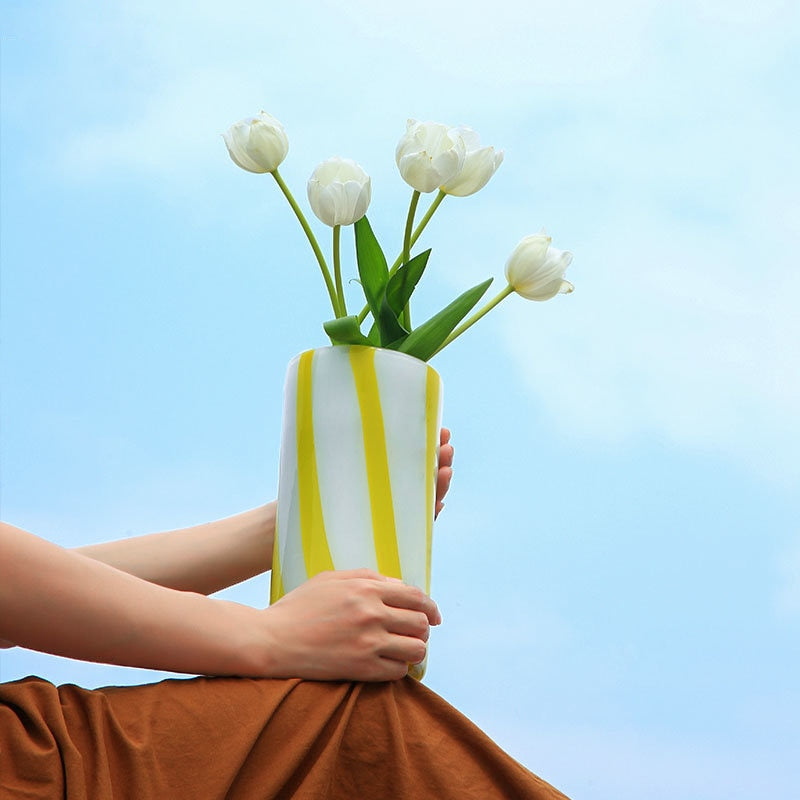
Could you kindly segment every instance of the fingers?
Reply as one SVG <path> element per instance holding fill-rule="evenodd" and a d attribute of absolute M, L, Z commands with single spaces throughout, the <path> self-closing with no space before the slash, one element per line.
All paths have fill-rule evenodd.
<path fill-rule="evenodd" d="M 430 631 L 429 621 L 425 613 L 398 609 L 389 609 L 390 613 L 385 623 L 386 631 L 390 634 L 380 648 L 379 653 L 382 657 L 396 660 L 409 664 L 418 664 L 425 658 Z"/>
<path fill-rule="evenodd" d="M 375 656 L 380 657 L 378 679 L 389 680 L 404 677 L 407 673 L 408 665 L 422 663 L 426 654 L 431 624 L 440 624 L 441 616 L 435 603 L 420 589 L 403 583 L 393 578 L 387 578 L 379 588 L 384 609 L 375 618 L 372 613 L 366 616 L 379 624 L 382 631 L 379 637 L 380 643 L 374 651 Z"/>
<path fill-rule="evenodd" d="M 454 449 L 452 445 L 447 444 L 440 447 L 438 464 L 439 468 L 452 466 L 454 453 Z"/>
<path fill-rule="evenodd" d="M 390 681 L 402 679 L 408 674 L 409 663 L 419 663 L 417 662 L 409 662 L 401 659 L 399 660 L 381 657 L 379 663 L 376 674 L 362 679 L 375 682 L 373 681 Z"/>
<path fill-rule="evenodd" d="M 437 509 L 440 504 L 443 504 L 443 499 L 449 489 L 450 484 L 452 480 L 453 471 L 451 467 L 441 467 L 438 472 L 437 477 L 436 491 L 437 505 Z"/>
<path fill-rule="evenodd" d="M 264 611 L 264 618 L 269 620 L 267 643 L 271 656 L 265 677 L 300 677 L 325 680 L 392 680 L 401 678 L 407 674 L 409 664 L 418 664 L 425 658 L 431 626 L 441 623 L 441 616 L 435 603 L 419 588 L 368 569 L 321 572 Z"/>
<path fill-rule="evenodd" d="M 392 608 L 388 610 L 388 617 L 385 624 L 388 632 L 405 637 L 413 637 L 423 642 L 427 642 L 430 635 L 430 625 L 428 617 L 422 612 L 411 611 Z"/>
<path fill-rule="evenodd" d="M 429 624 L 434 625 L 440 624 L 442 620 L 437 604 L 420 588 L 405 583 L 400 579 L 386 576 L 367 568 L 331 571 L 322 572 L 311 578 L 309 582 L 332 581 L 358 581 L 373 582 L 382 603 L 387 606 L 397 609 L 420 612 L 428 619 Z"/>
<path fill-rule="evenodd" d="M 387 606 L 421 612 L 428 617 L 430 624 L 436 625 L 441 623 L 441 616 L 435 602 L 423 591 L 419 588 L 405 583 L 398 578 L 385 576 L 368 568 L 361 568 L 350 570 L 339 570 L 322 572 L 311 578 L 309 582 L 354 580 L 359 581 L 374 581 L 381 600 Z"/>
<path fill-rule="evenodd" d="M 379 654 L 382 658 L 394 660 L 402 663 L 406 665 L 419 663 L 424 660 L 427 649 L 426 643 L 414 637 L 394 636 L 387 639 L 386 643 L 382 646 Z"/>
<path fill-rule="evenodd" d="M 435 516 L 436 518 L 444 506 L 443 500 L 449 489 L 453 474 L 452 467 L 454 455 L 454 450 L 453 446 L 449 444 L 450 436 L 450 432 L 447 428 L 442 428 L 440 434 L 440 443 L 436 490 Z"/>
<path fill-rule="evenodd" d="M 382 592 L 382 599 L 385 605 L 398 609 L 404 609 L 409 611 L 420 612 L 426 617 L 430 625 L 439 625 L 442 620 L 438 607 L 434 601 L 419 588 L 400 583 L 387 583 Z"/>

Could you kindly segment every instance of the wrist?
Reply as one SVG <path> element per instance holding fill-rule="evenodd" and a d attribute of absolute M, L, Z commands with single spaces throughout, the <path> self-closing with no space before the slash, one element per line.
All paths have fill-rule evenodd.
<path fill-rule="evenodd" d="M 226 601 L 217 601 L 223 606 L 221 610 L 225 616 L 223 636 L 226 642 L 224 649 L 225 656 L 231 661 L 225 674 L 257 678 L 288 677 L 281 673 L 280 639 L 273 630 L 272 617 L 268 609 L 259 609 Z"/>
<path fill-rule="evenodd" d="M 259 632 L 259 613 L 256 609 L 239 603 L 210 597 L 197 593 L 185 593 L 182 599 L 185 627 L 185 641 L 176 641 L 173 647 L 176 657 L 175 665 L 167 667 L 176 671 L 209 675 L 252 677 L 260 677 L 263 673 L 260 652 L 264 648 Z"/>

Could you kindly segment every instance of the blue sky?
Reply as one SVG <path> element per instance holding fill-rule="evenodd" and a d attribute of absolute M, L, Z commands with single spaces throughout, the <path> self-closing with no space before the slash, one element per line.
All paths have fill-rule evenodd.
<path fill-rule="evenodd" d="M 197 523 L 255 506 L 275 496 L 283 376 L 292 355 L 325 342 L 326 296 L 307 245 L 271 180 L 236 169 L 219 135 L 232 122 L 263 108 L 285 122 L 291 145 L 282 173 L 300 199 L 313 166 L 333 154 L 357 159 L 373 177 L 371 220 L 388 251 L 399 245 L 408 196 L 392 156 L 407 117 L 471 125 L 506 158 L 488 188 L 471 198 L 446 200 L 420 244 L 434 249 L 414 317 L 420 320 L 484 277 L 497 276 L 519 238 L 545 226 L 557 246 L 573 251 L 574 294 L 539 305 L 513 297 L 434 361 L 445 383 L 445 423 L 453 429 L 457 473 L 436 533 L 432 589 L 446 620 L 432 638 L 427 682 L 533 770 L 577 798 L 702 800 L 791 795 L 798 782 L 800 615 L 800 325 L 795 307 L 800 285 L 795 256 L 800 244 L 800 128 L 796 98 L 800 12 L 792 2 L 500 2 L 474 13 L 457 4 L 298 3 L 276 9 L 260 3 L 5 3 L 2 38 L 2 322 L 2 518 L 67 546 Z M 159 674 L 72 662 L 18 650 L 0 653 L 0 680 L 32 674 L 89 686 L 159 679 Z M 266 604 L 268 581 L 259 578 L 227 593 L 245 603 Z"/>

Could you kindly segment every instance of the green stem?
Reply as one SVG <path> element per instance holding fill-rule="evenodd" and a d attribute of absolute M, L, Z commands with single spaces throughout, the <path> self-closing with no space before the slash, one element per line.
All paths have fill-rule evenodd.
<path fill-rule="evenodd" d="M 419 238 L 433 215 L 447 195 L 444 191 L 440 190 L 436 197 L 416 228 L 413 233 L 410 240 L 410 245 L 413 246 Z M 403 254 L 400 254 L 397 258 L 389 270 L 390 278 L 399 268 L 402 262 Z M 358 316 L 359 323 L 363 322 L 369 312 L 369 306 L 365 304 Z"/>
<path fill-rule="evenodd" d="M 340 236 L 341 226 L 336 224 L 333 228 L 333 251 L 334 275 L 339 305 L 339 311 L 336 316 L 347 316 L 347 313 L 341 275 L 340 250 Z"/>
<path fill-rule="evenodd" d="M 509 283 L 499 294 L 454 330 L 445 340 L 433 355 L 437 354 L 455 339 L 484 316 L 508 296 L 514 292 L 513 288 Z"/>
<path fill-rule="evenodd" d="M 329 295 L 334 313 L 338 318 L 339 314 L 336 293 L 327 264 L 311 229 L 305 217 L 277 169 L 271 173 L 294 212 L 310 244 L 319 264 Z"/>
<path fill-rule="evenodd" d="M 447 195 L 445 192 L 440 189 L 436 197 L 421 220 L 414 232 L 411 238 L 411 245 L 414 245 L 425 228 L 433 215 L 441 203 Z"/>
<path fill-rule="evenodd" d="M 403 243 L 402 262 L 404 264 L 410 260 L 410 252 L 413 224 L 419 199 L 421 194 L 418 190 L 414 190 L 411 199 L 405 227 Z"/>
<path fill-rule="evenodd" d="M 407 264 L 410 260 L 411 239 L 414 219 L 421 192 L 414 189 L 411 199 L 404 233 L 402 259 L 402 264 Z M 403 313 L 404 319 L 404 325 L 407 330 L 411 331 L 410 306 L 410 302 L 407 302 Z"/>

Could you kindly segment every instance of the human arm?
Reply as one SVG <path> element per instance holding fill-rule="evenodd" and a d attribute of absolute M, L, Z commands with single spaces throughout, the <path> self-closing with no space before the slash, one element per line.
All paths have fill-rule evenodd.
<path fill-rule="evenodd" d="M 77 552 L 151 582 L 174 589 L 211 594 L 271 569 L 275 528 L 276 501 L 221 520 L 196 526 L 80 547 Z M 439 466 L 437 477 L 435 514 L 440 512 L 452 478 L 453 447 L 450 443 L 450 430 L 443 428 L 440 435 Z"/>
<path fill-rule="evenodd" d="M 220 520 L 196 526 L 80 547 L 71 551 L 160 586 L 186 592 L 210 594 L 271 569 L 275 513 L 275 501 L 260 507 Z M 15 647 L 14 641 L 0 638 L 0 649 Z"/>
<path fill-rule="evenodd" d="M 151 534 L 77 548 L 76 552 L 148 581 L 173 589 L 211 594 L 271 569 L 275 526 L 276 503 L 273 501 L 265 505 L 224 519 L 191 527 Z"/>
<path fill-rule="evenodd" d="M 220 520 L 196 526 L 81 547 L 69 552 L 84 556 L 151 583 L 188 593 L 210 594 L 271 569 L 275 522 L 276 503 L 274 501 L 263 506 Z M 450 430 L 442 429 L 441 434 L 436 493 L 436 514 L 440 513 L 452 476 L 453 448 L 450 442 Z M 8 640 L 0 631 L 0 648 L 14 647 L 14 638 Z"/>
<path fill-rule="evenodd" d="M 261 610 L 192 592 L 178 591 L 146 581 L 77 552 L 67 550 L 12 526 L 0 523 L 0 637 L 32 649 L 88 661 L 199 674 L 328 679 L 384 680 L 406 675 L 407 664 L 422 661 L 430 624 L 439 624 L 440 616 L 434 602 L 418 589 L 364 570 L 318 575 L 268 609 Z"/>

